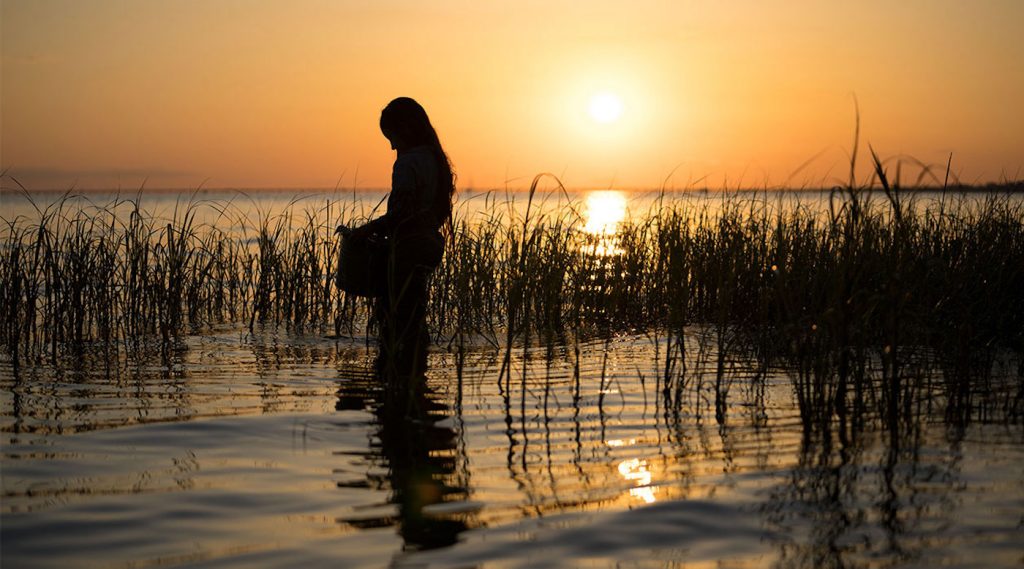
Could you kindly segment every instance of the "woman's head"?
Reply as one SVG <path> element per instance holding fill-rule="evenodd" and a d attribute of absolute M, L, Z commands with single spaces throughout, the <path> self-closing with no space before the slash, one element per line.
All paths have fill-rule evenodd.
<path fill-rule="evenodd" d="M 381 132 L 391 141 L 393 149 L 402 150 L 418 146 L 430 146 L 438 162 L 439 182 L 438 186 L 440 190 L 435 198 L 433 211 L 439 222 L 445 224 L 451 219 L 452 201 L 455 189 L 455 177 L 452 166 L 426 113 L 422 106 L 410 97 L 400 97 L 393 100 L 383 109 L 380 119 Z"/>
<path fill-rule="evenodd" d="M 383 109 L 380 119 L 380 127 L 383 134 L 392 142 L 395 149 L 425 145 L 430 145 L 437 140 L 436 134 L 424 109 L 413 99 L 406 97 L 401 97 L 393 100 Z"/>

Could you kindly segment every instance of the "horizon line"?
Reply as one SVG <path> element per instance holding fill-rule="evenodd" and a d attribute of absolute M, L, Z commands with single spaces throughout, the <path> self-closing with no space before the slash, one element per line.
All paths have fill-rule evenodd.
<path fill-rule="evenodd" d="M 0 194 L 116 194 L 121 195 L 144 194 L 221 193 L 302 193 L 325 194 L 360 193 L 373 194 L 388 193 L 391 189 L 384 187 L 368 187 L 342 188 L 294 186 L 239 187 L 235 186 L 211 187 L 142 187 L 130 190 L 116 187 L 52 188 L 34 188 L 12 187 L 0 185 Z M 779 186 L 714 187 L 710 186 L 661 188 L 655 187 L 617 187 L 597 186 L 565 187 L 569 193 L 604 191 L 684 193 L 701 192 L 735 192 L 740 193 L 767 192 L 817 192 L 849 189 L 845 184 L 787 187 Z M 1024 180 L 1006 181 L 971 184 L 967 183 L 950 183 L 944 189 L 994 191 L 999 190 L 1024 191 Z M 490 187 L 475 187 L 457 188 L 455 193 L 492 193 L 496 192 L 527 193 L 531 188 L 527 186 Z M 942 191 L 944 186 L 935 184 L 899 187 L 899 191 Z M 861 190 L 883 190 L 880 186 L 871 185 L 857 188 Z M 557 185 L 549 190 L 558 190 Z"/>

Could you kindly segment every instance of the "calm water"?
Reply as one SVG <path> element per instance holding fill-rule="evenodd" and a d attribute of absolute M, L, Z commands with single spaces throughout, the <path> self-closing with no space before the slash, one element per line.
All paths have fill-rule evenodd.
<path fill-rule="evenodd" d="M 181 345 L 171 369 L 143 362 L 108 371 L 84 358 L 62 370 L 0 368 L 3 391 L 3 567 L 298 566 L 366 567 L 565 566 L 793 566 L 1016 566 L 1022 562 L 1024 495 L 1024 432 L 1019 424 L 977 421 L 962 431 L 925 416 L 920 428 L 894 441 L 886 431 L 869 429 L 854 443 L 805 437 L 788 376 L 778 371 L 760 379 L 740 370 L 730 374 L 730 406 L 722 422 L 716 421 L 709 388 L 668 407 L 659 388 L 656 352 L 664 353 L 663 339 L 631 336 L 581 345 L 578 363 L 573 350 L 517 352 L 512 382 L 498 382 L 499 355 L 485 347 L 469 352 L 459 377 L 454 355 L 438 350 L 431 357 L 429 379 L 438 422 L 389 428 L 377 420 L 370 350 L 362 340 L 227 332 Z"/>
<path fill-rule="evenodd" d="M 484 191 L 460 191 L 455 215 L 472 220 L 482 213 L 515 211 L 520 217 L 529 203 L 534 215 L 540 212 L 555 216 L 578 216 L 583 228 L 589 231 L 610 231 L 624 219 L 640 219 L 659 203 L 676 203 L 695 210 L 708 210 L 713 214 L 725 202 L 774 211 L 798 206 L 821 213 L 827 212 L 831 200 L 837 208 L 841 206 L 843 194 L 817 190 L 797 191 L 736 192 L 702 191 L 674 192 L 601 190 L 593 191 L 564 191 L 556 187 L 547 187 L 538 191 L 531 200 L 526 192 Z M 116 211 L 122 214 L 129 212 L 133 201 L 138 200 L 143 211 L 158 220 L 172 221 L 181 218 L 191 207 L 197 224 L 213 224 L 219 227 L 246 226 L 251 230 L 264 218 L 274 219 L 285 211 L 291 211 L 293 224 L 303 224 L 308 213 L 332 227 L 338 218 L 355 219 L 371 218 L 385 210 L 386 193 L 382 191 L 260 191 L 249 193 L 222 189 L 187 193 L 157 192 L 140 195 L 130 192 L 91 192 L 83 194 L 68 194 L 65 209 L 76 212 L 80 208 L 97 212 Z M 52 192 L 24 194 L 4 190 L 0 194 L 0 218 L 9 221 L 19 218 L 38 220 L 39 213 L 64 198 L 63 194 Z M 919 209 L 934 205 L 940 200 L 977 203 L 987 198 L 985 193 L 964 194 L 925 191 L 905 195 L 907 205 Z M 876 191 L 866 196 L 870 201 L 884 206 L 887 202 L 883 193 Z M 1008 198 L 1015 202 L 1024 201 L 1024 195 L 1012 194 Z"/>
<path fill-rule="evenodd" d="M 667 403 L 663 377 L 666 339 L 651 333 L 513 352 L 510 376 L 499 377 L 503 355 L 481 339 L 462 360 L 439 344 L 431 354 L 424 404 L 434 409 L 433 421 L 385 425 L 376 412 L 380 396 L 371 368 L 376 347 L 362 336 L 338 338 L 226 327 L 179 343 L 168 366 L 155 350 L 152 357 L 113 361 L 87 349 L 54 365 L 17 370 L 0 358 L 0 423 L 3 495 L 0 552 L 3 567 L 904 567 L 1016 567 L 1024 565 L 1024 427 L 993 408 L 967 423 L 946 421 L 941 403 L 924 394 L 910 421 L 886 429 L 878 417 L 863 416 L 855 437 L 805 429 L 787 369 L 758 372 L 742 354 L 730 354 L 720 390 L 715 392 L 717 346 L 698 329 L 689 330 L 685 361 L 688 386 L 678 399 Z M 594 205 L 614 226 L 621 197 L 603 195 L 612 205 Z"/>

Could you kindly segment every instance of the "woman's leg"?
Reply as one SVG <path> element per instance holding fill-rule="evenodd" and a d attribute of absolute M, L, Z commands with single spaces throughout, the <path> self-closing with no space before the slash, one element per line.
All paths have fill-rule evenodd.
<path fill-rule="evenodd" d="M 402 275 L 401 286 L 393 312 L 393 324 L 397 341 L 397 356 L 405 370 L 415 374 L 421 374 L 425 371 L 426 353 L 429 342 L 426 324 L 426 310 L 428 298 L 427 281 L 427 272 L 416 268 Z"/>
<path fill-rule="evenodd" d="M 426 358 L 429 341 L 426 325 L 427 285 L 427 273 L 418 268 L 401 274 L 393 273 L 389 280 L 388 295 L 380 300 L 378 314 L 380 333 L 378 366 L 387 382 L 386 392 L 394 407 L 407 407 L 402 403 L 411 401 L 414 394 L 423 388 L 423 374 L 426 369 Z"/>

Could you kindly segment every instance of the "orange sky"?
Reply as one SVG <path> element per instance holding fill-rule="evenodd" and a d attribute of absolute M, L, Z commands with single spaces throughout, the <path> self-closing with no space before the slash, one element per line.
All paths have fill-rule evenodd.
<path fill-rule="evenodd" d="M 425 106 L 458 170 L 460 188 L 521 187 L 539 172 L 554 172 L 573 188 L 657 187 L 674 171 L 670 187 L 685 187 L 695 179 L 712 186 L 820 185 L 845 176 L 854 123 L 854 94 L 861 105 L 862 134 L 884 157 L 905 154 L 943 166 L 949 154 L 965 183 L 1018 179 L 1024 174 L 1024 41 L 1024 1 L 917 0 L 840 2 L 752 1 L 452 1 L 2 0 L 2 98 L 0 164 L 29 188 L 139 187 L 233 187 L 381 187 L 388 184 L 393 153 L 376 127 L 380 110 L 394 96 L 413 96 Z M 590 98 L 603 91 L 619 97 L 623 108 L 618 120 L 604 125 L 587 114 Z M 798 165 L 823 152 L 810 166 L 788 180 Z"/>

